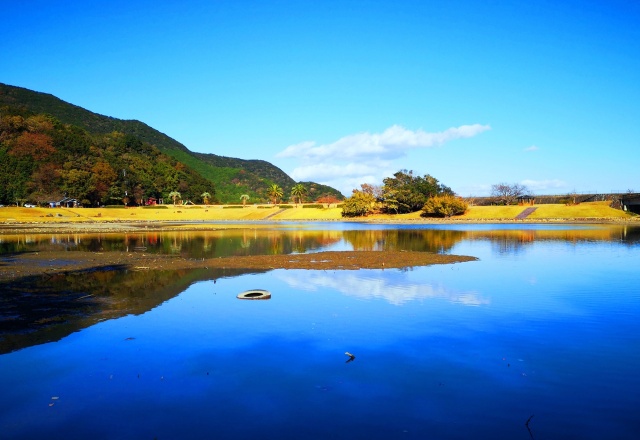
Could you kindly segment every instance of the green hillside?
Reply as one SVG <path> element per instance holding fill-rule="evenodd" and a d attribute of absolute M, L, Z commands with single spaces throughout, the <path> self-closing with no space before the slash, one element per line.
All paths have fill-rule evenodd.
<path fill-rule="evenodd" d="M 282 187 L 286 196 L 296 182 L 279 168 L 264 160 L 246 160 L 215 155 L 192 152 L 181 143 L 137 120 L 123 120 L 97 114 L 59 99 L 52 95 L 0 83 L 0 107 L 17 108 L 32 114 L 49 114 L 60 122 L 77 127 L 93 135 L 105 135 L 116 132 L 131 136 L 144 143 L 154 146 L 161 152 L 179 161 L 202 176 L 213 184 L 219 201 L 225 203 L 238 203 L 242 194 L 249 194 L 251 202 L 266 201 L 265 191 L 270 184 L 275 183 Z M 309 196 L 320 197 L 328 194 L 341 199 L 343 195 L 333 188 L 310 182 L 305 183 Z"/>
<path fill-rule="evenodd" d="M 135 136 L 114 131 L 107 134 L 90 133 L 82 128 L 71 124 L 66 124 L 47 114 L 36 114 L 19 107 L 0 106 L 0 205 L 34 203 L 41 205 L 67 197 L 77 199 L 82 206 L 127 205 L 138 205 L 146 202 L 150 198 L 170 200 L 172 191 L 180 192 L 182 200 L 200 201 L 202 194 L 209 193 L 211 202 L 216 200 L 214 185 L 197 172 L 147 142 L 143 142 Z"/>
<path fill-rule="evenodd" d="M 154 145 L 162 151 L 171 150 L 177 150 L 188 151 L 185 146 L 164 134 L 137 120 L 123 120 L 97 114 L 75 105 L 66 102 L 50 94 L 32 91 L 28 89 L 7 85 L 0 82 L 0 106 L 5 105 L 13 107 L 20 107 L 35 114 L 48 114 L 53 116 L 61 122 L 80 127 L 90 133 L 99 134 L 106 134 L 114 131 L 135 136 L 142 141 Z"/>

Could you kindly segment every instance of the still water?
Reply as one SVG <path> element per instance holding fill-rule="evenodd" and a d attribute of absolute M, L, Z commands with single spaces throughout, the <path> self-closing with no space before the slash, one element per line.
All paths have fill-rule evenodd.
<path fill-rule="evenodd" d="M 325 439 L 640 439 L 640 229 L 622 226 L 496 225 L 469 226 L 381 226 L 332 223 L 221 231 L 116 235 L 1 236 L 3 256 L 58 247 L 73 253 L 145 248 L 145 252 L 181 253 L 195 258 L 238 255 L 312 252 L 328 250 L 414 250 L 476 256 L 479 261 L 396 270 L 322 271 L 296 270 L 235 271 L 191 270 L 158 272 L 102 270 L 3 283 L 0 310 L 0 437 L 10 439 L 208 439 L 212 438 Z M 270 290 L 271 300 L 241 302 L 235 295 L 253 288 Z"/>

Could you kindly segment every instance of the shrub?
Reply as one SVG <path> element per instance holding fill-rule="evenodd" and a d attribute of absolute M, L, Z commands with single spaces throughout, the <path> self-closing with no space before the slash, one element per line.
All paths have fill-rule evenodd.
<path fill-rule="evenodd" d="M 365 216 L 373 212 L 373 207 L 375 204 L 375 197 L 371 194 L 357 190 L 353 190 L 352 196 L 346 199 L 342 206 L 342 217 L 354 217 Z"/>
<path fill-rule="evenodd" d="M 456 215 L 461 215 L 465 213 L 468 207 L 467 203 L 462 200 L 461 198 L 449 195 L 445 195 L 441 196 L 435 196 L 428 199 L 422 209 L 421 217 L 450 217 Z"/>
<path fill-rule="evenodd" d="M 311 204 L 307 205 L 303 205 L 303 208 L 310 208 L 323 209 L 324 207 L 324 205 L 320 204 Z"/>
<path fill-rule="evenodd" d="M 223 209 L 241 209 L 244 207 L 241 205 L 226 205 L 228 206 L 223 206 Z"/>
<path fill-rule="evenodd" d="M 164 205 L 150 205 L 148 206 L 144 206 L 141 208 L 146 209 L 168 209 L 168 206 Z"/>

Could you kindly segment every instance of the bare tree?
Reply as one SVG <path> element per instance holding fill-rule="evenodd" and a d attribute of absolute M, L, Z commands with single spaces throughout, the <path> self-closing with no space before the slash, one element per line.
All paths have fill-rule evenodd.
<path fill-rule="evenodd" d="M 377 199 L 381 199 L 383 195 L 383 190 L 382 186 L 378 185 L 371 184 L 365 183 L 366 184 L 361 184 L 361 191 L 372 196 Z"/>
<path fill-rule="evenodd" d="M 529 189 L 525 185 L 519 184 L 514 184 L 500 183 L 492 185 L 491 189 L 491 193 L 492 197 L 495 197 L 497 202 L 506 205 L 516 204 L 518 197 L 530 195 Z"/>

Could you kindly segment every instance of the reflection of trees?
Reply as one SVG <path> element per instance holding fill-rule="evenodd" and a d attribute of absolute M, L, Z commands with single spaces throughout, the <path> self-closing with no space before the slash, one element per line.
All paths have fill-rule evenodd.
<path fill-rule="evenodd" d="M 289 230 L 263 230 L 257 229 L 247 233 L 247 230 L 241 231 L 220 231 L 215 242 L 215 249 L 209 257 L 218 257 L 240 255 L 272 255 L 300 253 L 321 249 L 329 245 L 340 241 L 341 235 L 340 231 L 311 231 Z"/>
<path fill-rule="evenodd" d="M 358 230 L 344 231 L 344 240 L 352 245 L 355 250 L 373 250 L 377 251 L 392 250 L 406 250 L 432 252 L 447 252 L 456 244 L 464 240 L 474 241 L 479 240 L 488 241 L 498 253 L 509 253 L 518 252 L 536 241 L 557 241 L 574 243 L 585 242 L 599 242 L 604 241 L 625 242 L 630 244 L 640 242 L 640 227 L 621 226 L 561 228 L 555 229 L 493 229 L 479 230 L 471 228 L 467 230 L 454 230 L 432 229 Z"/>
<path fill-rule="evenodd" d="M 466 239 L 476 241 L 488 241 L 497 254 L 518 253 L 523 250 L 525 246 L 533 244 L 537 239 L 535 230 L 489 230 L 487 231 L 468 231 Z"/>
<path fill-rule="evenodd" d="M 247 228 L 212 231 L 181 231 L 120 234 L 114 233 L 92 234 L 22 234 L 0 235 L 0 254 L 7 254 L 43 250 L 57 250 L 103 252 L 117 251 L 122 252 L 144 251 L 145 253 L 178 254 L 187 258 L 209 258 L 239 255 L 266 255 L 300 253 L 320 250 L 343 240 L 357 250 L 406 250 L 436 252 L 446 252 L 462 240 L 486 240 L 493 243 L 499 253 L 522 250 L 527 244 L 539 241 L 560 241 L 573 243 L 610 241 L 633 245 L 640 242 L 640 227 L 623 225 L 598 227 L 563 227 L 544 229 L 537 228 L 477 229 L 472 226 L 465 230 L 437 229 L 376 229 L 342 231 L 338 230 L 271 229 Z"/>
<path fill-rule="evenodd" d="M 466 231 L 465 240 L 482 240 L 490 242 L 494 250 L 500 254 L 517 253 L 536 242 L 562 242 L 575 244 L 587 242 L 620 242 L 631 244 L 640 242 L 640 228 L 623 225 L 619 226 L 603 226 L 567 228 L 551 229 L 505 229 L 483 230 L 472 230 Z"/>
<path fill-rule="evenodd" d="M 444 252 L 449 250 L 457 243 L 466 237 L 465 231 L 447 230 L 421 229 L 401 229 L 399 230 L 353 230 L 344 232 L 344 239 L 352 245 L 355 250 L 374 250 L 378 251 L 391 250 L 405 250 L 429 252 Z"/>

